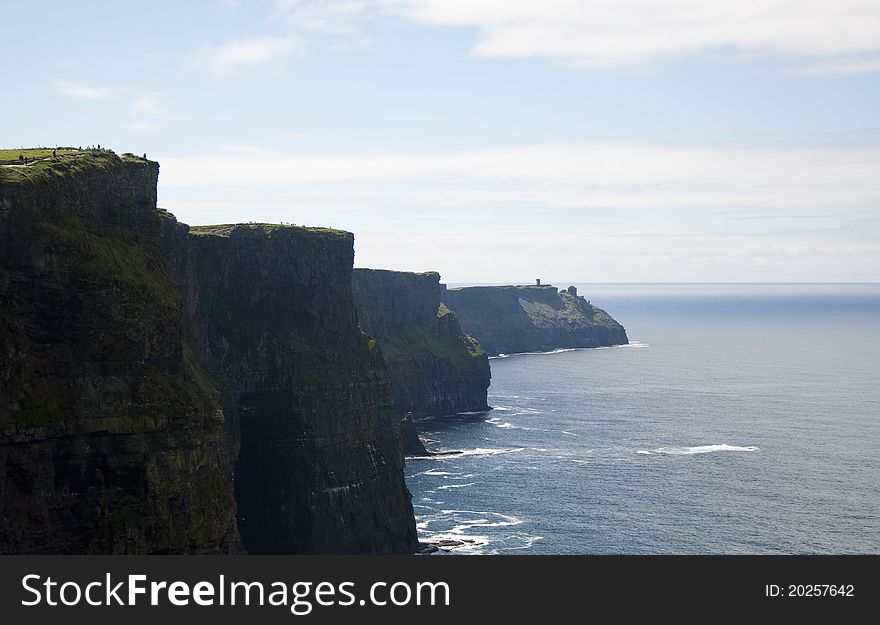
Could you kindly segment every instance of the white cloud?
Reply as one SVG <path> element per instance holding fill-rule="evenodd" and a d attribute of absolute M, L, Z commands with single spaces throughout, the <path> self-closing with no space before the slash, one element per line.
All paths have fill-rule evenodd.
<path fill-rule="evenodd" d="M 376 5 L 369 0 L 275 0 L 276 14 L 298 29 L 322 31 L 339 34 L 344 34 L 355 30 L 359 22 L 375 13 Z"/>
<path fill-rule="evenodd" d="M 383 0 L 382 7 L 404 17 L 429 24 L 479 28 L 480 38 L 474 49 L 475 55 L 491 57 L 541 56 L 559 59 L 587 67 L 639 66 L 661 59 L 703 52 L 729 49 L 747 53 L 820 58 L 871 53 L 880 50 L 880 3 L 870 0 L 738 0 L 734 2 L 716 2 L 701 0 L 541 0 Z"/>
<path fill-rule="evenodd" d="M 134 96 L 130 102 L 131 113 L 134 120 L 125 126 L 128 131 L 140 133 L 154 133 L 160 131 L 171 116 L 166 104 L 167 98 L 163 93 L 155 92 L 143 92 Z"/>
<path fill-rule="evenodd" d="M 117 107 L 120 103 L 128 106 L 132 117 L 131 121 L 124 125 L 125 129 L 134 132 L 157 132 L 168 117 L 168 110 L 166 104 L 166 96 L 158 92 L 147 92 L 125 87 L 101 87 L 89 86 L 69 81 L 59 80 L 54 82 L 54 86 L 59 93 L 71 97 L 89 100 L 108 102 Z"/>
<path fill-rule="evenodd" d="M 82 99 L 97 100 L 112 100 L 127 95 L 130 91 L 125 88 L 105 86 L 91 86 L 64 80 L 58 80 L 53 83 L 57 91 L 62 94 L 68 96 Z"/>
<path fill-rule="evenodd" d="M 359 21 L 385 15 L 427 25 L 476 29 L 478 40 L 471 52 L 477 56 L 493 58 L 546 57 L 581 67 L 596 68 L 649 66 L 663 60 L 687 55 L 729 53 L 793 58 L 826 73 L 856 73 L 880 71 L 877 60 L 863 57 L 880 52 L 880 3 L 873 0 L 737 0 L 733 2 L 702 0 L 343 0 L 276 0 L 276 12 L 286 17 L 289 22 L 303 28 L 329 32 L 354 30 Z"/>
<path fill-rule="evenodd" d="M 485 194 L 521 203 L 542 204 L 548 207 L 647 208 L 718 210 L 821 210 L 843 206 L 880 206 L 880 147 L 802 147 L 676 146 L 620 142 L 584 142 L 436 153 L 404 153 L 384 152 L 341 155 L 323 155 L 267 151 L 245 146 L 230 146 L 212 155 L 164 158 L 162 184 L 166 187 L 270 187 L 296 190 L 337 185 L 370 190 L 373 185 L 410 184 L 435 197 L 484 198 Z"/>
<path fill-rule="evenodd" d="M 293 50 L 301 47 L 301 43 L 291 37 L 270 37 L 266 36 L 243 40 L 236 40 L 222 45 L 204 44 L 195 54 L 185 68 L 188 72 L 203 69 L 219 77 L 224 76 L 246 67 L 265 63 L 278 59 Z"/>
<path fill-rule="evenodd" d="M 131 103 L 132 112 L 136 115 L 145 116 L 161 116 L 167 113 L 164 94 L 154 92 L 141 94 L 135 97 Z"/>

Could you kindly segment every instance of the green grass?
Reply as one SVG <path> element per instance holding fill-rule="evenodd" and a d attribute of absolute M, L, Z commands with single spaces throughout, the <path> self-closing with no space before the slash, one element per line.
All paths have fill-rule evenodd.
<path fill-rule="evenodd" d="M 318 234 L 323 234 L 343 238 L 351 237 L 351 233 L 347 231 L 321 227 L 309 227 L 290 224 L 258 223 L 239 223 L 237 224 L 222 224 L 210 225 L 190 226 L 189 233 L 193 235 L 202 236 L 215 236 L 228 237 L 237 228 L 248 228 L 256 230 L 260 230 L 270 233 L 285 230 Z"/>
<path fill-rule="evenodd" d="M 38 161 L 34 164 L 22 167 L 16 167 L 0 166 L 0 182 L 26 182 L 39 183 L 97 168 L 106 171 L 114 162 L 118 162 L 118 157 L 111 152 L 84 152 L 60 158 Z"/>
<path fill-rule="evenodd" d="M 53 148 L 25 148 L 21 149 L 0 149 L 0 162 L 9 161 L 17 161 L 20 155 L 29 158 L 40 158 L 51 157 Z M 86 151 L 77 148 L 69 147 L 60 147 L 55 149 L 58 155 L 73 154 Z"/>
<path fill-rule="evenodd" d="M 65 148 L 59 157 L 40 160 L 25 166 L 4 166 L 13 160 L 7 162 L 0 158 L 0 183 L 16 183 L 25 182 L 38 183 L 47 182 L 57 178 L 80 173 L 93 169 L 108 170 L 119 163 L 136 163 L 145 164 L 149 162 L 141 157 L 125 153 L 121 157 L 109 150 L 80 151 L 75 149 Z M 13 154 L 12 159 L 17 163 L 18 154 L 27 151 L 15 150 L 0 150 L 0 154 Z M 31 149 L 37 152 L 43 149 Z"/>
<path fill-rule="evenodd" d="M 485 356 L 486 354 L 485 350 L 475 338 L 469 335 L 465 335 L 465 340 L 467 349 L 469 354 L 471 358 L 479 358 Z"/>
<path fill-rule="evenodd" d="M 37 231 L 49 236 L 60 243 L 77 257 L 75 267 L 84 274 L 99 281 L 107 281 L 132 288 L 145 294 L 145 298 L 166 307 L 175 309 L 180 306 L 180 295 L 176 285 L 164 271 L 160 252 L 156 247 L 131 239 L 131 233 L 122 231 L 98 235 L 87 230 L 85 220 L 69 212 L 58 211 L 54 214 L 42 216 L 43 220 L 33 222 L 32 227 Z"/>
<path fill-rule="evenodd" d="M 184 379 L 184 384 L 177 389 L 177 398 L 183 405 L 200 407 L 204 411 L 214 410 L 219 406 L 220 384 L 212 377 L 207 374 L 198 364 L 189 346 L 184 343 L 182 352 Z"/>
<path fill-rule="evenodd" d="M 413 326 L 396 331 L 393 336 L 379 337 L 379 344 L 387 361 L 402 360 L 423 355 L 428 352 L 438 358 L 448 358 L 463 365 L 483 354 L 482 348 L 472 337 L 465 337 L 465 346 L 459 337 L 437 334 L 426 328 L 418 326 Z"/>

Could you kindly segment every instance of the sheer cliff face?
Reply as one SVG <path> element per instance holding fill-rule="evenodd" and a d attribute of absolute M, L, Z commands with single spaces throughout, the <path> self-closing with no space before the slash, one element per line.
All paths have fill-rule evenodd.
<path fill-rule="evenodd" d="M 157 164 L 103 153 L 20 170 L 0 167 L 0 553 L 211 553 L 237 550 L 238 541 L 232 496 L 231 463 L 222 446 L 223 416 L 216 395 L 181 341 L 180 294 L 164 270 L 159 245 L 160 217 L 155 208 Z"/>
<path fill-rule="evenodd" d="M 176 234 L 178 252 L 170 251 L 185 295 L 186 321 L 197 357 L 224 389 L 222 402 L 233 432 L 240 432 L 235 485 L 240 530 L 245 549 L 253 553 L 363 553 L 412 552 L 417 544 L 410 497 L 404 482 L 402 448 L 392 409 L 390 387 L 380 353 L 357 326 L 351 290 L 353 235 L 339 231 L 271 226 L 241 225 L 191 229 L 187 235 Z"/>
<path fill-rule="evenodd" d="M 412 273 L 365 269 L 354 269 L 353 286 L 360 325 L 378 341 L 391 374 L 395 408 L 399 417 L 410 411 L 416 416 L 452 414 L 457 412 L 487 410 L 487 390 L 490 380 L 489 364 L 485 352 L 475 340 L 463 333 L 454 313 L 440 303 L 439 273 Z"/>
<path fill-rule="evenodd" d="M 574 295 L 551 286 L 500 286 L 496 287 L 471 287 L 446 290 L 442 296 L 443 302 L 458 314 L 462 328 L 477 339 L 490 354 L 544 351 L 561 348 L 609 346 L 628 343 L 625 329 L 604 311 L 590 304 L 581 296 Z"/>
<path fill-rule="evenodd" d="M 409 495 L 403 481 L 403 456 L 384 365 L 356 324 L 351 294 L 352 237 L 336 231 L 241 226 L 193 232 L 155 207 L 158 166 L 142 159 L 106 153 L 64 158 L 24 169 L 0 167 L 0 553 L 219 553 L 247 549 L 257 553 L 412 552 L 417 543 Z"/>

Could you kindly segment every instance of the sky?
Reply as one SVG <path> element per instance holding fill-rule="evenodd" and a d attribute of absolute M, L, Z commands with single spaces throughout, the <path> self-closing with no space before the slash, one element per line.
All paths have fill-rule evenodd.
<path fill-rule="evenodd" d="M 880 281 L 880 3 L 875 0 L 591 0 L 223 0 L 128 2 L 4 2 L 0 48 L 6 114 L 0 117 L 0 147 L 103 144 L 120 152 L 144 153 L 160 163 L 159 203 L 185 223 L 282 222 L 347 229 L 355 233 L 355 265 L 411 271 L 437 270 L 447 282 L 553 282 Z"/>

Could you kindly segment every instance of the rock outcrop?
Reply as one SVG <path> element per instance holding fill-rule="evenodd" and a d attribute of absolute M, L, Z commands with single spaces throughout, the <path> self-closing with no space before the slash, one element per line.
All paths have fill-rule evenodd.
<path fill-rule="evenodd" d="M 540 286 L 490 286 L 445 289 L 442 295 L 443 303 L 456 312 L 464 331 L 476 338 L 489 354 L 547 351 L 559 348 L 579 348 L 618 345 L 628 343 L 625 329 L 606 312 L 591 304 L 572 287 L 562 291 L 550 285 Z"/>
<path fill-rule="evenodd" d="M 399 422 L 405 452 L 409 456 L 427 456 L 432 455 L 425 447 L 420 437 L 417 429 L 413 421 L 411 413 L 407 413 Z"/>
<path fill-rule="evenodd" d="M 440 302 L 440 276 L 437 272 L 416 273 L 355 268 L 353 275 L 353 289 L 360 325 L 378 341 L 391 375 L 395 409 L 398 416 L 411 412 L 414 417 L 453 414 L 460 412 L 488 410 L 487 393 L 491 375 L 486 353 L 477 341 L 463 332 L 455 314 Z"/>
<path fill-rule="evenodd" d="M 352 235 L 338 231 L 254 225 L 190 229 L 156 207 L 157 163 L 105 152 L 66 157 L 24 168 L 0 169 L 0 553 L 220 553 L 244 550 L 256 553 L 410 553 L 418 547 L 410 498 L 403 481 L 403 452 L 386 369 L 378 353 L 357 326 L 351 291 Z"/>

